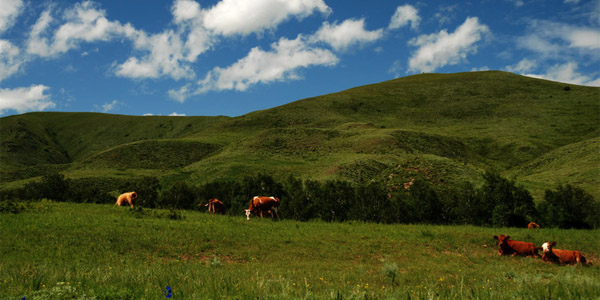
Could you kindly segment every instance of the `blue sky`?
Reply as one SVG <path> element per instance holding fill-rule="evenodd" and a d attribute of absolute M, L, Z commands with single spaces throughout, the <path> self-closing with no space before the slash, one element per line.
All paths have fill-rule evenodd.
<path fill-rule="evenodd" d="M 32 111 L 67 111 L 100 112 L 133 115 L 221 115 L 236 116 L 310 97 L 424 72 L 450 73 L 483 70 L 503 70 L 529 76 L 582 85 L 600 86 L 600 1 L 568 0 L 397 1 L 331 0 L 194 0 L 157 1 L 137 0 L 76 1 L 0 0 L 0 117 Z"/>

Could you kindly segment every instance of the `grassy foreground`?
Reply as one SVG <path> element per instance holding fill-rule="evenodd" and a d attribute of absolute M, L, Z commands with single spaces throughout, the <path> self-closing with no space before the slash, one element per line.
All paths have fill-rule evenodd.
<path fill-rule="evenodd" d="M 174 299 L 501 299 L 596 299 L 600 293 L 600 231 L 544 229 L 486 228 L 466 226 L 394 225 L 281 221 L 277 222 L 239 217 L 218 216 L 189 211 L 180 212 L 184 219 L 169 219 L 170 211 L 154 210 L 133 211 L 128 208 L 104 205 L 39 202 L 20 214 L 0 214 L 0 299 L 164 299 L 165 286 L 171 286 Z M 558 242 L 557 248 L 580 250 L 594 265 L 586 267 L 549 265 L 539 259 L 498 256 L 493 235 L 504 234 L 539 245 L 547 240 Z"/>

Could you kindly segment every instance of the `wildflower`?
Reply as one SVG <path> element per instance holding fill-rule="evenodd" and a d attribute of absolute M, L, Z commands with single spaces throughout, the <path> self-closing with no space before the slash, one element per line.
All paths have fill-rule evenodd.
<path fill-rule="evenodd" d="M 164 295 L 165 293 L 167 299 L 172 297 L 172 291 L 170 286 L 167 286 L 164 292 Z"/>

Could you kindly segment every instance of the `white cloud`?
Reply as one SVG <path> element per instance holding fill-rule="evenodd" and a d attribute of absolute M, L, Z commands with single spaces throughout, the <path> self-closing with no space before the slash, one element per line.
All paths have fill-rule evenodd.
<path fill-rule="evenodd" d="M 24 62 L 23 58 L 21 57 L 19 48 L 14 45 L 8 41 L 4 40 L 0 40 L 0 82 L 5 79 L 18 72 L 20 67 Z"/>
<path fill-rule="evenodd" d="M 195 74 L 189 65 L 185 63 L 186 59 L 183 52 L 184 45 L 179 35 L 172 31 L 166 31 L 162 33 L 148 36 L 144 33 L 140 34 L 135 41 L 135 48 L 151 52 L 140 59 L 136 57 L 129 57 L 126 61 L 115 68 L 115 74 L 119 76 L 133 78 L 156 78 L 164 76 L 168 76 L 176 79 L 189 78 L 193 78 Z"/>
<path fill-rule="evenodd" d="M 118 108 L 121 104 L 119 101 L 115 100 L 112 100 L 114 101 L 108 103 L 104 103 L 101 108 L 102 108 L 102 112 L 106 113 L 110 111 L 112 111 Z"/>
<path fill-rule="evenodd" d="M 409 41 L 409 45 L 419 47 L 409 59 L 409 71 L 414 71 L 431 72 L 440 67 L 457 64 L 465 60 L 468 54 L 477 52 L 477 43 L 484 38 L 484 36 L 490 32 L 487 26 L 479 23 L 478 17 L 470 17 L 453 32 L 449 34 L 445 29 L 436 34 L 422 35 Z"/>
<path fill-rule="evenodd" d="M 55 103 L 49 100 L 49 95 L 45 93 L 49 88 L 49 87 L 42 85 L 34 85 L 28 88 L 24 87 L 11 89 L 4 89 L 0 88 L 0 114 L 3 114 L 7 111 L 12 110 L 22 113 L 29 111 L 39 111 L 54 107 L 55 107 Z"/>
<path fill-rule="evenodd" d="M 518 63 L 516 64 L 511 66 L 507 66 L 506 69 L 507 71 L 515 73 L 521 73 L 530 72 L 537 67 L 537 63 L 534 61 L 527 59 L 523 59 Z"/>
<path fill-rule="evenodd" d="M 23 4 L 22 0 L 2 0 L 0 3 L 0 33 L 2 33 L 13 26 L 15 20 L 22 11 L 23 8 Z"/>
<path fill-rule="evenodd" d="M 247 56 L 239 60 L 231 66 L 224 68 L 217 67 L 208 74 L 205 79 L 199 82 L 200 88 L 196 93 L 200 93 L 212 90 L 234 90 L 243 91 L 247 89 L 252 85 L 260 83 L 267 83 L 275 81 L 293 80 L 298 78 L 297 69 L 318 65 L 329 66 L 337 64 L 338 58 L 328 50 L 310 47 L 301 35 L 294 40 L 289 40 L 283 37 L 277 42 L 271 45 L 272 51 L 268 52 L 264 51 L 257 47 L 252 49 Z"/>
<path fill-rule="evenodd" d="M 322 41 L 327 43 L 333 47 L 337 51 L 344 51 L 356 44 L 362 44 L 372 42 L 382 38 L 383 36 L 383 30 L 381 29 L 373 31 L 369 31 L 365 29 L 364 19 L 357 20 L 349 19 L 340 24 L 329 24 L 328 22 L 324 22 L 321 27 L 310 39 L 311 42 L 315 42 Z"/>
<path fill-rule="evenodd" d="M 567 83 L 575 84 L 579 85 L 596 86 L 600 86 L 600 78 L 593 78 L 589 76 L 581 74 L 577 70 L 579 65 L 575 62 L 566 62 L 568 63 L 553 66 L 548 69 L 545 74 L 523 74 L 523 75 L 532 77 Z"/>
<path fill-rule="evenodd" d="M 579 0 L 564 0 L 564 3 L 569 4 L 577 4 L 581 1 Z"/>
<path fill-rule="evenodd" d="M 421 18 L 418 14 L 418 10 L 412 6 L 407 4 L 408 5 L 398 6 L 396 11 L 392 17 L 389 25 L 389 29 L 397 29 L 407 25 L 410 21 L 412 29 L 417 29 L 420 23 Z"/>
<path fill-rule="evenodd" d="M 202 13 L 200 6 L 198 3 L 192 0 L 178 0 L 173 4 L 172 11 L 172 15 L 174 16 L 175 22 L 181 23 L 186 21 L 193 20 L 200 17 Z"/>
<path fill-rule="evenodd" d="M 600 50 L 600 29 L 596 28 L 575 26 L 567 24 L 549 21 L 539 20 L 535 20 L 529 23 L 528 34 L 517 39 L 517 46 L 537 53 L 547 58 L 561 58 L 567 55 L 587 55 L 598 60 L 598 50 Z"/>
<path fill-rule="evenodd" d="M 185 102 L 186 99 L 190 96 L 191 96 L 192 91 L 191 90 L 190 84 L 187 84 L 182 87 L 176 90 L 172 89 L 168 91 L 168 94 L 170 98 L 175 100 L 181 103 Z"/>
<path fill-rule="evenodd" d="M 27 51 L 29 54 L 36 55 L 43 57 L 50 57 L 65 53 L 78 47 L 80 43 L 85 42 L 108 41 L 117 37 L 126 37 L 133 38 L 139 33 L 129 24 L 123 25 L 117 21 L 109 21 L 105 16 L 105 11 L 97 9 L 94 3 L 89 1 L 85 1 L 74 5 L 73 8 L 66 10 L 61 19 L 66 22 L 53 32 L 49 32 L 51 25 L 56 20 L 52 17 L 50 8 L 43 12 L 34 25 L 30 33 L 27 46 Z"/>
<path fill-rule="evenodd" d="M 239 34 L 240 35 L 247 35 L 253 33 L 260 33 L 267 29 L 272 29 L 284 21 L 293 16 L 301 19 L 310 15 L 316 10 L 324 14 L 329 14 L 330 8 L 321 0 L 255 0 L 251 1 L 245 0 L 222 0 L 214 6 L 206 11 L 203 17 L 203 23 L 204 27 L 213 31 L 218 34 L 227 36 Z"/>
<path fill-rule="evenodd" d="M 174 113 L 172 113 L 167 116 L 186 116 L 186 114 L 173 112 Z"/>

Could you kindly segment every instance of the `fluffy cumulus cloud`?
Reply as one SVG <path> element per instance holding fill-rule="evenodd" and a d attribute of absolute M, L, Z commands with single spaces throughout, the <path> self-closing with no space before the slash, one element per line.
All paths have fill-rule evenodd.
<path fill-rule="evenodd" d="M 431 72 L 440 67 L 457 64 L 465 60 L 468 54 L 477 53 L 477 43 L 483 39 L 490 32 L 487 26 L 479 22 L 478 18 L 474 17 L 470 17 L 452 33 L 449 33 L 445 30 L 429 35 L 422 35 L 409 41 L 409 45 L 414 46 L 418 48 L 409 59 L 409 71 Z"/>
<path fill-rule="evenodd" d="M 23 8 L 23 4 L 22 0 L 4 0 L 0 2 L 0 33 L 2 33 L 12 26 L 14 22 L 17 17 L 21 12 Z"/>
<path fill-rule="evenodd" d="M 296 39 L 292 40 L 282 38 L 277 42 L 271 45 L 271 51 L 265 51 L 257 47 L 252 49 L 247 56 L 239 60 L 231 66 L 224 68 L 217 67 L 210 72 L 205 79 L 200 82 L 201 87 L 198 92 L 205 92 L 211 90 L 235 90 L 242 91 L 247 90 L 249 86 L 260 83 L 267 83 L 277 81 L 299 79 L 297 71 L 302 68 L 319 65 L 326 66 L 336 65 L 339 59 L 329 50 L 313 47 L 309 45 L 304 37 L 300 35 Z"/>
<path fill-rule="evenodd" d="M 50 88 L 43 85 L 33 85 L 33 86 L 25 88 L 4 89 L 0 88 L 0 114 L 3 114 L 8 111 L 13 110 L 19 113 L 35 110 L 43 110 L 55 107 L 55 103 L 50 100 L 50 96 L 45 92 Z"/>
<path fill-rule="evenodd" d="M 259 33 L 267 29 L 273 29 L 282 22 L 291 17 L 303 18 L 311 14 L 316 11 L 326 14 L 330 13 L 330 8 L 321 0 L 256 0 L 252 1 L 242 0 L 222 0 L 204 13 L 203 20 L 204 27 L 224 36 L 240 34 L 241 35 L 247 35 L 253 33 Z"/>
<path fill-rule="evenodd" d="M 417 29 L 420 23 L 421 18 L 418 14 L 418 10 L 414 7 L 409 4 L 397 7 L 396 11 L 392 17 L 389 25 L 389 29 L 397 29 L 406 26 L 410 22 L 412 29 Z"/>
<path fill-rule="evenodd" d="M 322 26 L 310 39 L 313 42 L 317 42 L 321 41 L 329 44 L 334 49 L 337 51 L 345 51 L 350 47 L 359 44 L 369 43 L 381 39 L 383 36 L 383 29 L 371 31 L 366 30 L 364 19 L 357 20 L 349 19 L 339 24 L 329 24 L 328 22 L 324 22 Z"/>
<path fill-rule="evenodd" d="M 126 37 L 133 38 L 138 32 L 129 24 L 122 25 L 119 21 L 109 21 L 105 16 L 105 11 L 98 9 L 95 3 L 88 1 L 75 4 L 72 8 L 65 11 L 60 20 L 55 20 L 50 9 L 43 12 L 34 25 L 30 33 L 27 48 L 28 54 L 44 57 L 50 57 L 65 53 L 72 49 L 76 48 L 83 42 L 109 41 L 117 37 Z M 51 25 L 55 22 L 64 23 L 53 31 Z"/>

